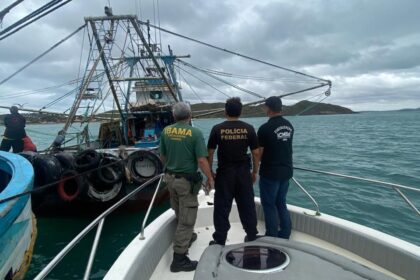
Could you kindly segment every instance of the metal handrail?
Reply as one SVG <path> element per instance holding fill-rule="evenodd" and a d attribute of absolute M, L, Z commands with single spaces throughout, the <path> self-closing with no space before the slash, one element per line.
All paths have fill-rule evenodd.
<path fill-rule="evenodd" d="M 292 179 L 297 186 L 309 197 L 314 204 L 316 208 L 315 214 L 316 216 L 320 216 L 321 215 L 319 206 L 317 202 L 316 201 L 302 185 L 293 177 L 292 178 Z"/>
<path fill-rule="evenodd" d="M 396 191 L 411 208 L 420 216 L 420 212 L 418 209 L 408 198 L 401 190 L 402 189 L 403 189 L 411 191 L 420 192 L 420 189 L 412 187 L 399 184 L 390 183 L 382 181 L 354 176 L 347 175 L 331 172 L 317 170 L 305 168 L 298 167 L 294 167 L 295 170 L 307 171 L 310 172 L 327 175 L 344 178 L 362 181 L 372 183 L 379 184 L 381 187 L 386 188 L 390 188 Z"/>
<path fill-rule="evenodd" d="M 100 215 L 85 228 L 56 255 L 48 264 L 33 280 L 40 280 L 45 278 L 63 258 L 63 257 L 67 255 L 69 251 L 85 237 L 94 227 L 100 223 L 103 224 L 106 217 L 123 204 L 133 196 L 143 189 L 156 181 L 156 180 L 161 178 L 164 174 L 159 174 L 146 182 L 121 199 L 113 205 Z M 95 235 L 95 238 L 92 250 L 96 251 L 97 244 L 101 233 L 98 227 L 97 235 L 99 235 L 97 238 Z M 92 262 L 95 254 L 91 252 L 86 273 L 91 267 L 90 263 L 92 257 Z M 84 279 L 88 279 L 89 275 L 85 275 Z"/>
<path fill-rule="evenodd" d="M 146 213 L 145 217 L 144 217 L 141 229 L 140 240 L 144 240 L 145 239 L 144 232 L 145 226 L 147 222 L 148 218 L 154 203 L 156 196 L 161 184 L 163 177 L 164 176 L 161 176 L 155 191 L 149 206 Z"/>

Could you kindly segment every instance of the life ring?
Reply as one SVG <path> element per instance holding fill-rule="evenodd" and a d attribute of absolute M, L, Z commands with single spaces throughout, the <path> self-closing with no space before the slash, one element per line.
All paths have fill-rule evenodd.
<path fill-rule="evenodd" d="M 84 184 L 83 179 L 76 171 L 72 170 L 67 170 L 62 173 L 60 182 L 59 183 L 57 189 L 58 194 L 60 198 L 64 201 L 70 202 L 77 198 L 82 191 Z"/>
<path fill-rule="evenodd" d="M 75 168 L 75 159 L 73 155 L 69 153 L 64 152 L 60 152 L 54 155 L 60 163 L 63 170 L 74 170 Z"/>
<path fill-rule="evenodd" d="M 127 166 L 132 176 L 133 181 L 138 184 L 141 184 L 145 182 L 149 179 L 161 173 L 163 169 L 163 165 L 158 156 L 152 152 L 148 151 L 140 150 L 129 155 L 127 163 Z"/>
<path fill-rule="evenodd" d="M 81 172 L 87 171 L 95 168 L 98 167 L 100 160 L 100 154 L 96 152 L 97 151 L 90 149 L 88 149 L 81 152 L 75 156 L 75 162 L 74 160 L 75 169 Z"/>
<path fill-rule="evenodd" d="M 110 154 L 103 154 L 98 169 L 94 174 L 94 177 L 100 182 L 107 185 L 113 185 L 121 181 L 123 176 L 123 171 L 124 166 L 119 158 Z"/>
<path fill-rule="evenodd" d="M 34 169 L 34 188 L 38 188 L 53 182 L 59 181 L 61 174 L 61 167 L 60 163 L 54 156 L 48 155 L 37 155 L 33 160 L 32 164 Z"/>
<path fill-rule="evenodd" d="M 117 197 L 121 190 L 122 186 L 122 182 L 121 180 L 118 182 L 114 184 L 108 185 L 91 179 L 95 178 L 96 177 L 91 175 L 88 181 L 88 190 L 87 192 L 88 196 L 98 201 L 104 202 L 109 201 Z M 111 169 L 110 167 L 109 172 L 114 173 L 112 176 L 115 177 L 117 176 L 112 168 Z"/>

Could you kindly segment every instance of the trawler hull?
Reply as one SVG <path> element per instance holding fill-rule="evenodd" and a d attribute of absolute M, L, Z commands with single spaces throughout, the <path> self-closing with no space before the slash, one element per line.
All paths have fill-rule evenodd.
<path fill-rule="evenodd" d="M 69 151 L 46 155 L 30 153 L 22 153 L 32 164 L 35 170 L 35 191 L 32 196 L 33 211 L 38 216 L 94 216 L 100 214 L 153 176 L 162 172 L 162 163 L 153 150 L 129 147 L 123 150 L 119 149 L 88 149 L 81 152 Z M 134 212 L 146 210 L 153 197 L 157 182 L 143 189 L 117 210 L 121 211 Z M 162 187 L 156 195 L 156 203 L 161 203 L 168 200 L 169 194 L 166 188 Z"/>

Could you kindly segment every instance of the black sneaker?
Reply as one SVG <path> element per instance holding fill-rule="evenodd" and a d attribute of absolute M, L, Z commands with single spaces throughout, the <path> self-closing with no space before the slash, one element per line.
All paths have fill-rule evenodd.
<path fill-rule="evenodd" d="M 186 254 L 180 254 L 174 253 L 173 261 L 170 267 L 170 271 L 173 272 L 179 272 L 184 271 L 186 272 L 195 270 L 199 262 L 195 261 L 191 261 Z"/>
<path fill-rule="evenodd" d="M 262 235 L 255 235 L 257 236 L 250 238 L 247 234 L 244 239 L 244 242 L 251 242 L 256 240 L 262 237 L 265 237 Z"/>
<path fill-rule="evenodd" d="M 192 235 L 192 236 L 189 243 L 189 247 L 191 247 L 192 243 L 196 241 L 198 236 L 197 237 L 197 233 L 193 232 Z"/>
<path fill-rule="evenodd" d="M 225 246 L 225 244 L 218 243 L 217 241 L 213 240 L 212 239 L 209 243 L 209 245 L 218 245 Z"/>

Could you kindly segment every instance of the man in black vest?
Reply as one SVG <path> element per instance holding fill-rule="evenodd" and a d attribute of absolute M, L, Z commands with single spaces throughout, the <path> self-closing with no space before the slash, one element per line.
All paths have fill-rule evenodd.
<path fill-rule="evenodd" d="M 18 153 L 23 151 L 24 144 L 23 139 L 26 135 L 25 128 L 24 130 L 26 124 L 26 120 L 23 116 L 18 113 L 18 109 L 15 105 L 10 108 L 10 113 L 4 117 L 4 124 L 6 128 L 5 130 L 3 139 L 1 143 L 0 150 L 5 151 L 9 151 L 12 146 L 13 148 L 13 153 Z"/>
<path fill-rule="evenodd" d="M 258 146 L 257 136 L 253 127 L 245 122 L 239 120 L 239 116 L 241 115 L 242 105 L 239 98 L 229 98 L 225 105 L 225 113 L 227 120 L 213 127 L 210 134 L 208 142 L 208 151 L 210 168 L 212 165 L 214 152 L 217 147 L 218 166 L 215 181 L 214 213 L 213 218 L 215 229 L 210 245 L 215 244 L 225 245 L 229 228 L 230 230 L 229 215 L 234 197 L 237 205 L 241 222 L 246 233 L 246 240 L 249 241 L 255 240 L 257 236 L 257 223 L 253 187 L 259 167 Z M 250 158 L 247 153 L 249 147 L 251 151 L 253 160 L 252 173 Z"/>
<path fill-rule="evenodd" d="M 279 97 L 272 96 L 266 99 L 264 107 L 269 120 L 258 129 L 258 137 L 260 148 L 261 160 L 260 173 L 260 183 L 259 181 L 261 203 L 263 207 L 266 227 L 266 235 L 288 239 L 291 233 L 291 219 L 286 204 L 286 197 L 289 185 L 289 180 L 293 175 L 292 152 L 292 144 L 294 129 L 290 122 L 282 117 L 282 103 Z M 280 221 L 280 231 L 279 228 L 279 219 Z"/>

